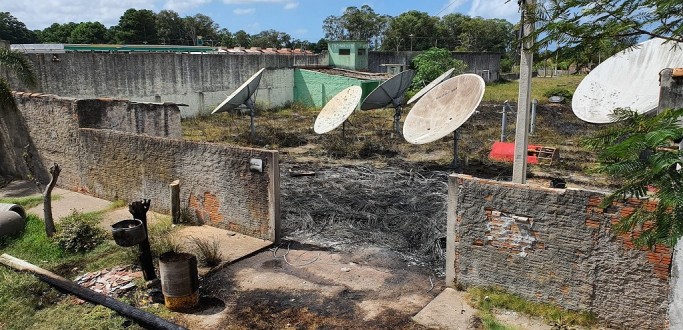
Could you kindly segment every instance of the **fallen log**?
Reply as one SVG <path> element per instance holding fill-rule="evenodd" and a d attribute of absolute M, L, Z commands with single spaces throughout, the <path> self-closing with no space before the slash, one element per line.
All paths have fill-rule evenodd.
<path fill-rule="evenodd" d="M 123 316 L 131 319 L 143 327 L 151 329 L 162 329 L 179 330 L 185 328 L 172 323 L 162 318 L 129 305 L 112 298 L 76 284 L 69 280 L 21 259 L 19 259 L 7 254 L 2 254 L 0 257 L 0 263 L 17 270 L 30 272 L 43 281 L 64 291 L 71 293 L 84 300 L 110 308 Z"/>

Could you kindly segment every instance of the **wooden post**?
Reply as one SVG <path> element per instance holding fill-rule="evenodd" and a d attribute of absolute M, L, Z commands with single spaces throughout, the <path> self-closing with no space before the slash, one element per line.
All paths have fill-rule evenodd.
<path fill-rule="evenodd" d="M 109 308 L 147 328 L 154 329 L 186 329 L 153 314 L 146 312 L 107 296 L 76 284 L 60 276 L 25 261 L 3 253 L 0 257 L 0 263 L 17 270 L 30 272 L 43 281 L 60 289 L 73 294 L 80 298 Z"/>
<path fill-rule="evenodd" d="M 180 184 L 179 180 L 175 180 L 169 185 L 170 189 L 171 212 L 172 222 L 174 224 L 178 224 L 181 222 L 180 215 Z"/>
<path fill-rule="evenodd" d="M 58 179 L 61 169 L 57 163 L 53 163 L 55 164 L 50 168 L 51 179 L 43 194 L 44 217 L 46 233 L 47 237 L 52 237 L 56 233 L 56 229 L 53 218 L 52 214 L 51 201 L 51 193 Z"/>
<path fill-rule="evenodd" d="M 522 7 L 523 39 L 521 51 L 519 93 L 518 101 L 516 127 L 513 172 L 513 183 L 526 184 L 527 158 L 528 141 L 530 118 L 529 112 L 531 93 L 531 84 L 533 61 L 533 51 L 532 49 L 534 42 L 529 36 L 533 33 L 535 20 L 534 20 L 536 0 L 525 0 L 519 3 Z"/>

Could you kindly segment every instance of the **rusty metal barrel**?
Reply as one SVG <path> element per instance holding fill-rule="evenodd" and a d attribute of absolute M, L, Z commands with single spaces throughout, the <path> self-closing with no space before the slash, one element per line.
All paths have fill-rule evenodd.
<path fill-rule="evenodd" d="M 189 309 L 197 305 L 199 298 L 198 288 L 199 288 L 197 261 L 196 257 L 192 254 L 186 253 L 166 252 L 159 257 L 159 267 L 162 290 L 164 297 L 165 305 L 169 310 L 176 311 L 180 311 Z"/>

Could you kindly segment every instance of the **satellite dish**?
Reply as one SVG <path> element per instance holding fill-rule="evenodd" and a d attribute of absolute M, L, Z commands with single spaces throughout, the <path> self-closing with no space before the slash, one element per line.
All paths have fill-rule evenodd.
<path fill-rule="evenodd" d="M 256 92 L 265 68 L 262 68 L 245 82 L 231 94 L 220 104 L 212 111 L 212 114 L 216 113 L 225 112 L 236 108 L 244 104 L 250 111 L 250 123 L 251 135 L 252 141 L 255 134 L 254 120 L 255 96 L 255 92 Z"/>
<path fill-rule="evenodd" d="M 398 74 L 381 84 L 368 95 L 363 101 L 361 105 L 361 110 L 368 110 L 386 107 L 390 105 L 395 108 L 394 122 L 395 129 L 398 134 L 401 134 L 400 125 L 401 112 L 404 99 L 404 94 L 410 85 L 415 74 L 415 70 L 407 70 Z"/>
<path fill-rule="evenodd" d="M 435 87 L 417 102 L 407 116 L 404 124 L 403 135 L 408 142 L 414 144 L 423 144 L 435 141 L 449 134 L 457 129 L 468 120 L 480 103 L 483 97 L 485 89 L 485 81 L 477 74 L 462 74 L 447 80 Z"/>
<path fill-rule="evenodd" d="M 323 108 L 317 116 L 314 126 L 314 131 L 318 134 L 326 133 L 334 129 L 346 121 L 356 108 L 362 96 L 362 88 L 359 86 L 352 86 L 343 90 L 334 96 Z"/>
<path fill-rule="evenodd" d="M 445 80 L 451 77 L 452 74 L 455 68 L 451 68 L 441 75 L 435 79 L 426 86 L 416 93 L 406 104 L 412 104 L 412 103 L 417 101 L 418 100 L 433 88 Z"/>
<path fill-rule="evenodd" d="M 639 44 L 632 49 L 627 49 L 616 54 L 606 60 L 589 73 L 581 82 L 575 91 L 572 101 L 572 108 L 577 117 L 587 122 L 594 123 L 608 123 L 614 121 L 610 116 L 615 108 L 628 108 L 639 113 L 647 113 L 657 108 L 659 97 L 659 74 L 662 69 L 672 67 L 679 67 L 683 61 L 683 45 L 674 43 L 667 43 L 662 39 L 655 38 Z"/>

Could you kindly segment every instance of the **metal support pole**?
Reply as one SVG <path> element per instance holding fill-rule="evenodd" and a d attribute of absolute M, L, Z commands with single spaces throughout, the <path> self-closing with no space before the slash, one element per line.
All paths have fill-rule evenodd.
<path fill-rule="evenodd" d="M 538 101 L 539 100 L 535 99 L 532 101 L 531 112 L 530 129 L 529 133 L 530 135 L 534 135 L 535 134 L 536 124 L 535 124 L 537 112 Z"/>
<path fill-rule="evenodd" d="M 509 108 L 509 106 L 508 101 L 505 101 L 505 102 L 502 109 L 502 118 L 501 129 L 500 142 L 505 142 L 506 138 L 507 122 L 507 112 Z"/>
<path fill-rule="evenodd" d="M 453 133 L 453 152 L 454 158 L 452 163 L 451 166 L 453 169 L 458 169 L 459 165 L 459 157 L 458 146 L 460 138 L 460 134 L 458 130 L 456 129 Z"/>
<path fill-rule="evenodd" d="M 526 0 L 526 2 L 521 2 L 522 16 L 523 35 L 525 39 L 522 43 L 520 67 L 519 95 L 518 100 L 514 155 L 513 174 L 513 183 L 525 184 L 526 182 L 529 122 L 529 111 L 531 91 L 531 81 L 533 62 L 533 40 L 529 37 L 534 31 L 534 16 L 536 4 L 536 0 Z"/>
<path fill-rule="evenodd" d="M 250 111 L 250 142 L 252 143 L 254 142 L 255 134 L 255 126 L 254 122 L 255 112 L 255 103 L 250 97 L 245 103 L 245 104 L 248 108 Z"/>
<path fill-rule="evenodd" d="M 397 106 L 396 108 L 395 106 L 394 123 L 394 128 L 396 132 L 399 137 L 402 137 L 401 126 L 400 121 L 401 117 L 402 107 L 401 106 Z"/>

